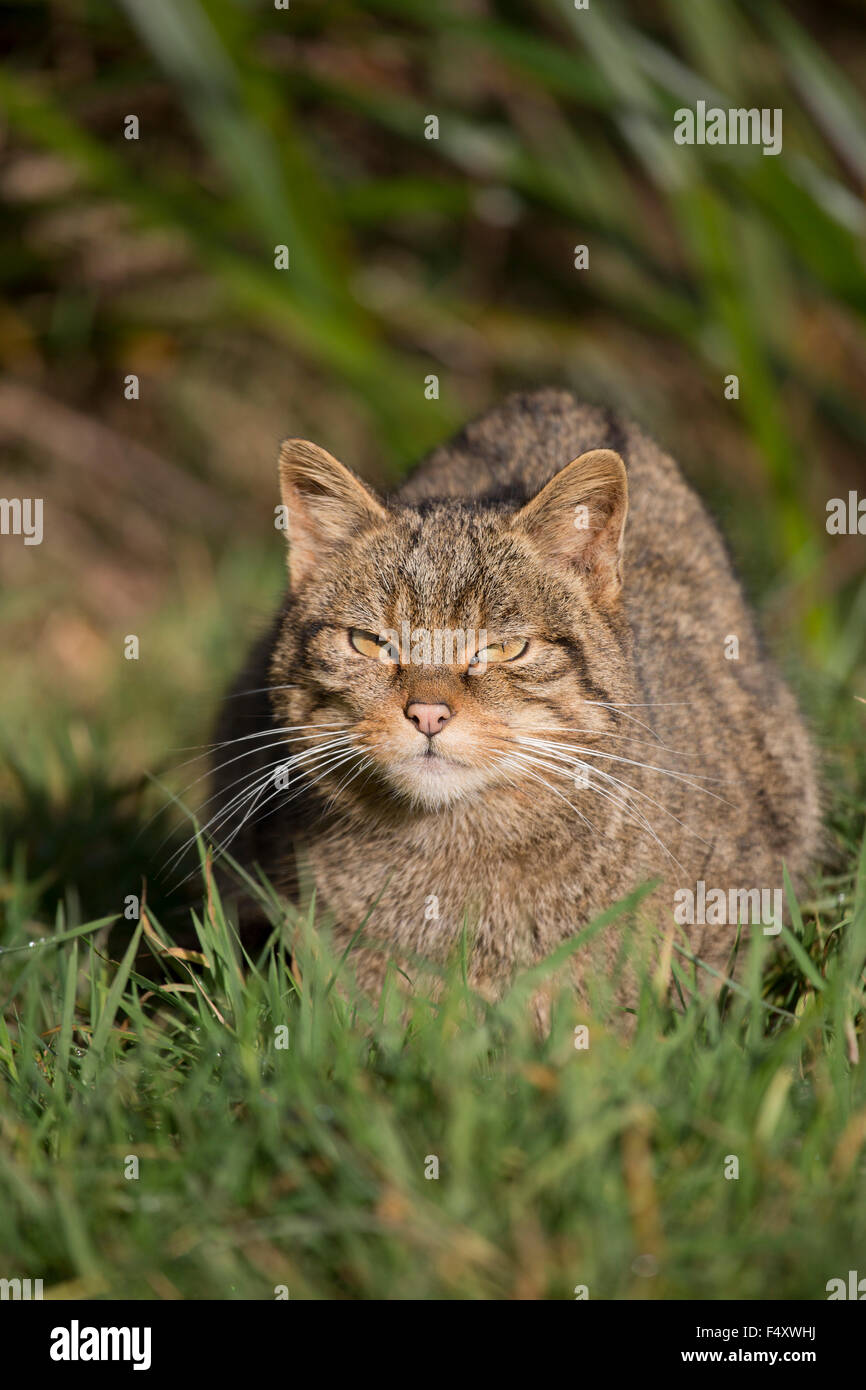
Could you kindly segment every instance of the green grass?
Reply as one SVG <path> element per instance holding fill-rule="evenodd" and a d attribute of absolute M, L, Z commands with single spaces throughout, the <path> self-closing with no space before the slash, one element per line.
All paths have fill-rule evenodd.
<path fill-rule="evenodd" d="M 60 908 L 54 930 L 30 935 L 26 882 L 7 908 L 0 963 L 0 1243 L 6 1274 L 43 1279 L 50 1297 L 271 1299 L 281 1285 L 295 1298 L 569 1299 L 584 1284 L 591 1298 L 822 1298 L 826 1281 L 853 1267 L 866 1235 L 862 1188 L 866 1139 L 866 1077 L 857 1057 L 866 950 L 866 852 L 856 878 L 823 885 L 824 902 L 793 910 L 799 943 L 775 953 L 763 937 L 752 937 L 743 987 L 679 1013 L 669 1010 L 647 977 L 633 1042 L 623 1044 L 600 981 L 589 1013 L 577 1013 L 571 996 L 558 997 L 550 1036 L 540 1040 L 529 1020 L 526 997 L 550 965 L 520 979 L 495 1007 L 471 995 L 456 959 L 438 1003 L 390 987 L 378 1009 L 353 990 L 350 957 L 332 957 L 326 927 L 258 888 L 274 922 L 274 945 L 254 961 L 246 957 L 211 885 L 194 915 L 198 948 L 177 950 L 150 912 L 110 934 L 107 921 L 72 926 Z M 673 972 L 686 985 L 695 966 L 675 952 Z M 589 1047 L 575 1047 L 575 1025 L 589 1026 Z"/>
<path fill-rule="evenodd" d="M 856 605 L 826 671 L 800 682 L 825 761 L 829 829 L 824 859 L 777 947 L 757 937 L 742 991 L 676 1014 L 661 1004 L 649 980 L 633 1042 L 623 1043 L 599 981 L 587 1051 L 574 1049 L 575 1002 L 561 998 L 549 1039 L 536 1037 L 525 1006 L 526 983 L 495 1008 L 469 996 L 457 961 L 440 1004 L 417 997 L 406 1020 L 395 992 L 381 1014 L 351 991 L 351 960 L 331 960 L 325 924 L 268 898 L 278 940 L 275 954 L 246 961 L 216 896 L 194 877 L 180 893 L 161 870 L 190 827 L 178 811 L 150 818 L 202 768 L 180 767 L 206 735 L 214 703 L 235 665 L 253 610 L 264 613 L 280 577 L 277 554 L 263 562 L 248 555 L 195 583 L 141 630 L 144 659 L 102 692 L 98 721 L 40 718 L 13 751 L 17 782 L 0 809 L 0 1246 L 5 1276 L 41 1278 L 54 1296 L 138 1298 L 269 1297 L 282 1284 L 297 1298 L 570 1298 L 580 1283 L 596 1298 L 822 1297 L 826 1281 L 856 1266 L 866 1233 L 866 1091 L 864 1041 L 866 707 L 851 696 L 866 687 Z M 122 917 L 125 898 L 145 891 L 149 931 Z M 199 955 L 171 956 L 161 948 L 172 938 Z M 133 752 L 154 768 L 158 780 L 135 774 Z M 439 1180 L 424 1177 L 428 1154 L 439 1159 Z M 673 970 L 687 981 L 691 963 L 677 953 Z M 729 1154 L 739 1159 L 739 1179 L 724 1178 Z M 139 1158 L 139 1179 L 125 1177 L 128 1155 Z M 279 1027 L 288 1029 L 289 1048 L 274 1046 Z"/>

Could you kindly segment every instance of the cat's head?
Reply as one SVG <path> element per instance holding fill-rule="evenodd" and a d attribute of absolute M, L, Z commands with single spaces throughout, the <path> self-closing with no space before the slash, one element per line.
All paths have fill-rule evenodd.
<path fill-rule="evenodd" d="M 604 702 L 627 699 L 631 686 L 627 631 L 620 605 L 627 498 L 626 470 L 618 454 L 599 448 L 570 461 L 524 506 L 451 499 L 410 506 L 386 504 L 325 450 L 303 440 L 289 440 L 281 447 L 280 478 L 289 550 L 290 598 L 271 668 L 274 710 L 280 729 L 296 731 L 292 766 L 304 777 L 355 796 L 372 779 L 377 787 L 429 811 L 501 786 L 547 781 L 536 749 L 520 741 L 528 736 L 578 746 L 611 723 Z"/>

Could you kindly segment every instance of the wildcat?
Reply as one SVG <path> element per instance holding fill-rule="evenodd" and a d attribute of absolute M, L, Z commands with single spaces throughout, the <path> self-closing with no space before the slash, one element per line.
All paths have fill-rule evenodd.
<path fill-rule="evenodd" d="M 289 585 L 284 604 L 221 712 L 213 837 L 248 868 L 259 864 L 280 892 L 296 894 L 299 850 L 342 947 L 368 918 L 352 954 L 359 982 L 375 994 L 391 957 L 414 979 L 418 956 L 443 962 L 468 930 L 468 981 L 488 997 L 498 996 L 516 970 L 543 959 L 604 909 L 647 880 L 659 880 L 644 921 L 671 924 L 678 889 L 776 889 L 785 863 L 795 882 L 803 878 L 819 841 L 819 800 L 812 749 L 793 697 L 763 652 L 720 534 L 673 461 L 635 425 L 559 390 L 513 395 L 430 455 L 386 503 L 322 448 L 291 438 L 280 449 L 280 479 L 289 543 Z M 605 928 L 569 966 L 579 997 L 592 971 L 612 971 L 627 925 Z M 689 949 L 719 973 L 726 972 L 738 929 L 733 923 L 687 926 Z M 636 979 L 625 970 L 614 994 L 624 1011 L 636 1006 Z"/>

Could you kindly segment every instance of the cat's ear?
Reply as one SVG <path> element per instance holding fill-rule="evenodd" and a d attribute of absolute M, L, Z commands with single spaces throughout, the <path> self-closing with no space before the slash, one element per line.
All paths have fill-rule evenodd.
<path fill-rule="evenodd" d="M 561 565 L 583 575 L 594 597 L 601 602 L 613 602 L 621 591 L 623 538 L 628 504 L 627 473 L 621 457 L 610 449 L 595 449 L 574 459 L 550 480 L 541 491 L 516 514 L 512 525 L 529 537 L 536 549 L 556 565 Z"/>
<path fill-rule="evenodd" d="M 289 549 L 290 584 L 295 588 L 314 568 L 320 555 L 348 541 L 352 536 L 387 517 L 386 509 L 350 471 L 325 450 L 306 440 L 290 438 L 281 444 L 279 460 L 280 487 Z"/>

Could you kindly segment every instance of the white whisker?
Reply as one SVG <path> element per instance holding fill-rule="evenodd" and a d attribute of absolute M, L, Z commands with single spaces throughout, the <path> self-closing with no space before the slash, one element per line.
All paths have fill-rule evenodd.
<path fill-rule="evenodd" d="M 625 800 L 588 781 L 585 789 L 590 791 L 619 808 L 634 824 L 648 833 L 661 849 L 678 867 L 683 868 L 670 849 L 663 842 L 642 812 Z M 511 756 L 530 762 L 535 766 L 540 766 L 558 775 L 574 777 L 575 764 L 568 772 L 563 766 L 539 760 L 537 754 L 534 758 L 527 754 L 516 752 Z M 579 764 L 584 773 L 602 776 L 607 775 L 584 764 Z"/>
<path fill-rule="evenodd" d="M 554 787 L 549 784 L 546 780 L 527 768 L 525 772 L 531 778 L 544 786 L 567 805 L 588 825 L 590 829 L 594 829 L 592 822 L 576 807 Z M 524 756 L 519 754 L 505 753 L 499 755 L 510 760 Z M 510 767 L 515 767 L 515 761 L 509 761 Z"/>
<path fill-rule="evenodd" d="M 352 735 L 339 734 L 327 744 L 318 744 L 284 758 L 272 759 L 265 769 L 258 768 L 252 774 L 247 773 L 230 784 L 226 790 L 240 782 L 246 784 L 201 827 L 201 834 L 214 838 L 218 828 L 239 813 L 248 801 L 252 806 L 231 836 L 232 841 L 243 826 L 262 795 L 273 781 L 276 773 L 282 769 L 288 770 L 289 776 L 306 762 L 310 762 L 310 770 L 315 769 L 330 756 L 341 754 L 348 749 Z M 195 843 L 197 837 L 193 834 L 172 856 L 166 868 L 181 857 L 190 846 Z M 287 741 L 279 740 L 267 747 L 283 747 Z M 222 793 L 217 792 L 205 802 L 205 807 Z M 285 788 L 276 788 L 278 795 Z M 265 752 L 264 748 L 255 752 Z"/>
<path fill-rule="evenodd" d="M 667 776 L 728 805 L 734 805 L 709 789 L 698 785 L 693 779 L 718 782 L 724 784 L 726 779 L 703 774 L 693 773 L 688 776 L 675 770 L 661 767 L 600 750 L 592 749 L 578 745 L 568 745 L 562 743 L 518 736 L 517 741 L 542 748 L 623 763 Z"/>
<path fill-rule="evenodd" d="M 709 842 L 701 835 L 648 793 L 601 769 L 593 767 L 585 762 L 569 757 L 564 763 L 560 763 L 557 769 L 561 775 L 572 778 L 577 768 L 587 775 L 591 774 L 623 790 L 626 794 L 626 802 L 620 802 L 618 798 L 613 798 L 616 803 L 638 815 L 642 815 L 636 807 L 632 807 L 629 799 L 631 795 L 640 796 L 673 820 L 684 830 L 709 848 Z M 590 783 L 590 788 L 602 794 L 600 788 Z M 651 829 L 646 818 L 642 817 L 647 829 Z M 555 753 L 551 752 L 546 755 L 555 758 Z"/>
<path fill-rule="evenodd" d="M 619 734 L 612 731 L 568 726 L 548 726 L 544 725 L 534 729 L 524 729 L 519 726 L 515 726 L 514 733 L 521 732 L 531 737 L 541 733 L 574 734 L 586 734 L 596 737 L 603 737 L 632 742 L 645 746 L 657 743 L 667 752 L 677 756 L 686 757 L 697 757 L 699 754 L 671 748 L 660 740 L 659 735 L 654 735 L 654 740 L 642 739 L 636 736 Z"/>

